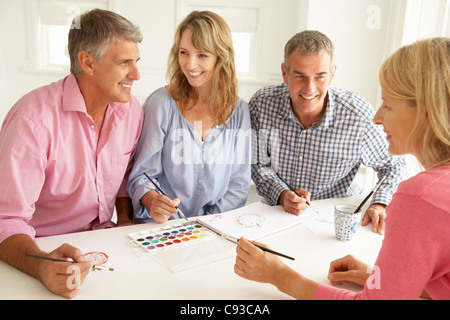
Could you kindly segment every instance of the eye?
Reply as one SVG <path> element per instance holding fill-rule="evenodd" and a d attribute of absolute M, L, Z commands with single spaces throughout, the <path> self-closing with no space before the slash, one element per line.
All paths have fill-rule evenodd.
<path fill-rule="evenodd" d="M 200 56 L 198 57 L 203 58 L 208 58 L 208 55 L 203 53 L 198 55 Z"/>
<path fill-rule="evenodd" d="M 181 55 L 187 55 L 187 52 L 183 50 L 180 50 L 179 53 Z"/>

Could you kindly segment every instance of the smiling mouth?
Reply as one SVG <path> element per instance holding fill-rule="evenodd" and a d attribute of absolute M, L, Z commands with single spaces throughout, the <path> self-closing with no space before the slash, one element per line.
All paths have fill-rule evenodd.
<path fill-rule="evenodd" d="M 204 73 L 202 72 L 192 72 L 188 71 L 189 75 L 193 77 L 198 77 L 202 74 Z"/>
<path fill-rule="evenodd" d="M 300 95 L 303 99 L 307 100 L 311 100 L 317 97 L 319 95 L 308 96 Z"/>
<path fill-rule="evenodd" d="M 126 88 L 131 88 L 132 87 L 131 83 L 130 85 L 119 83 L 119 86 Z"/>

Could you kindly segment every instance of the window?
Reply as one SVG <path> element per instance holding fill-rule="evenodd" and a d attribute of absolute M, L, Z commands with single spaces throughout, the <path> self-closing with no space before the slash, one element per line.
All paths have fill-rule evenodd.
<path fill-rule="evenodd" d="M 197 10 L 199 11 L 206 10 L 214 12 L 221 16 L 227 23 L 231 31 L 233 39 L 233 44 L 235 51 L 235 64 L 238 77 L 243 78 L 255 78 L 256 45 L 256 41 L 258 34 L 258 22 L 261 20 L 260 15 L 262 4 L 257 1 L 245 1 L 229 0 L 227 1 L 217 0 L 213 2 L 204 0 L 178 0 L 177 5 L 178 18 L 176 23 L 180 23 L 190 12 Z"/>
<path fill-rule="evenodd" d="M 28 15 L 30 23 L 28 31 L 30 36 L 31 44 L 29 53 L 31 61 L 31 70 L 48 71 L 67 72 L 70 62 L 67 48 L 68 34 L 71 25 L 74 18 L 88 10 L 95 8 L 107 9 L 111 9 L 112 5 L 110 0 L 80 0 L 76 1 L 64 0 L 32 0 L 27 1 L 28 9 Z M 76 21 L 74 27 L 77 27 Z"/>
<path fill-rule="evenodd" d="M 235 58 L 235 62 L 236 72 L 242 74 L 249 74 L 251 70 L 250 67 L 250 60 L 252 48 L 253 39 L 253 35 L 251 33 L 239 32 L 232 32 L 233 41 L 233 45 L 235 49 L 236 53 Z"/>
<path fill-rule="evenodd" d="M 446 37 L 450 36 L 450 0 L 417 0 L 413 1 L 409 0 L 406 2 L 405 19 L 404 28 L 402 41 L 402 45 L 411 43 L 424 38 L 442 36 Z"/>

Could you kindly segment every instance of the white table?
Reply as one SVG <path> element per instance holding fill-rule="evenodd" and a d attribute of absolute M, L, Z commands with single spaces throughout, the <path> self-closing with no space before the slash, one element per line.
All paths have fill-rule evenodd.
<path fill-rule="evenodd" d="M 164 300 L 168 299 L 205 300 L 267 300 L 290 299 L 292 298 L 278 291 L 274 286 L 245 280 L 234 273 L 235 258 L 231 257 L 178 273 L 173 273 L 155 261 L 145 262 L 120 272 L 94 271 L 103 272 L 102 276 L 88 275 L 80 291 L 74 299 L 149 299 Z M 295 257 L 295 261 L 282 259 L 288 264 L 306 276 L 320 283 L 328 284 L 327 275 L 330 261 L 351 253 L 369 264 L 374 264 L 384 237 L 372 232 L 371 226 L 360 227 L 355 238 L 349 242 L 343 242 L 336 239 L 333 232 L 319 234 L 311 232 L 302 224 L 279 233 L 270 235 L 259 241 L 267 244 L 277 251 Z M 0 261 L 0 299 L 64 299 L 51 293 L 39 282 L 33 278 Z M 40 238 L 35 239 L 37 243 L 44 251 L 51 251 L 64 243 L 79 247 L 111 240 L 112 245 L 118 241 L 125 241 L 126 235 L 141 230 L 148 229 L 154 225 L 145 224 L 139 225 Z M 363 197 L 358 197 L 313 201 L 312 206 L 332 205 L 342 203 L 358 204 Z M 348 284 L 347 288 L 358 290 L 359 287 Z M 136 255 L 136 251 L 131 251 L 130 255 Z"/>

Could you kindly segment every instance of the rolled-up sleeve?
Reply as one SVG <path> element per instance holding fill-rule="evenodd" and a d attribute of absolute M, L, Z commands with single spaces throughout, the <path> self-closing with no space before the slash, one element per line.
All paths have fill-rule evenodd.
<path fill-rule="evenodd" d="M 4 155 L 0 157 L 0 187 L 2 191 L 0 194 L 0 243 L 11 236 L 17 234 L 25 234 L 34 239 L 35 231 L 28 223 L 32 218 L 35 208 L 34 203 L 38 200 L 41 189 L 45 179 L 44 169 L 46 162 L 45 151 L 41 148 L 42 137 L 39 137 L 39 129 L 31 119 L 19 114 L 17 114 L 12 117 L 5 120 L 0 136 L 0 149 Z"/>

